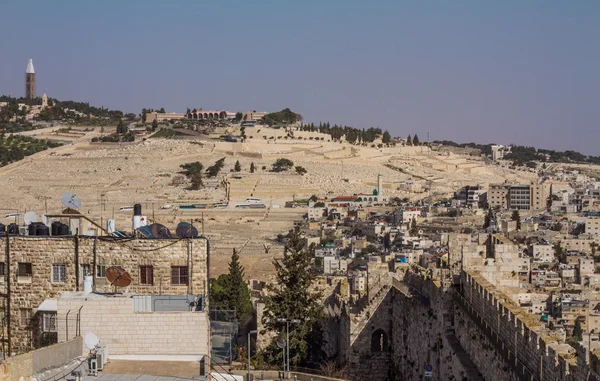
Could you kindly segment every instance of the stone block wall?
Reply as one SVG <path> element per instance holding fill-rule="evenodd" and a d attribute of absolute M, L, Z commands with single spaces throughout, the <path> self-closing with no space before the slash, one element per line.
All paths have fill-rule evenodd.
<path fill-rule="evenodd" d="M 33 380 L 34 375 L 50 368 L 54 368 L 60 366 L 81 355 L 81 349 L 83 341 L 80 336 L 68 341 L 19 355 L 5 358 L 0 366 L 0 381 L 14 381 Z"/>
<path fill-rule="evenodd" d="M 105 297 L 97 295 L 87 298 L 83 297 L 63 298 L 58 299 L 58 313 L 59 321 L 65 321 L 64 317 L 67 311 L 78 311 L 81 306 L 80 327 L 81 336 L 91 331 L 97 335 L 101 343 L 107 345 L 109 356 L 118 355 L 209 355 L 208 348 L 209 323 L 205 312 L 162 312 L 138 313 L 134 312 L 133 298 L 124 296 L 118 297 Z M 60 324 L 58 328 L 58 341 L 66 340 L 66 324 Z M 69 332 L 75 332 L 77 328 L 75 320 L 69 320 Z M 90 351 L 81 345 L 79 354 L 86 354 Z"/>
<path fill-rule="evenodd" d="M 189 286 L 171 284 L 171 266 L 188 266 L 188 240 L 148 240 L 144 239 L 124 240 L 96 237 L 9 237 L 10 260 L 12 352 L 22 353 L 36 347 L 40 324 L 35 313 L 37 307 L 46 299 L 56 299 L 62 292 L 82 290 L 83 286 L 82 265 L 88 265 L 94 275 L 95 290 L 102 292 L 123 291 L 142 294 L 186 294 Z M 201 238 L 189 242 L 190 294 L 206 294 L 208 285 L 208 263 L 206 241 Z M 95 277 L 94 264 L 109 267 L 117 264 L 128 271 L 132 279 L 131 285 L 124 290 L 117 290 L 108 284 L 104 277 Z M 64 264 L 66 269 L 66 279 L 64 283 L 52 282 L 51 275 L 53 264 Z M 140 270 L 141 265 L 153 265 L 153 285 L 140 284 Z M 18 277 L 19 263 L 31 263 L 32 277 Z M 7 237 L 2 237 L 0 241 L 0 262 L 5 262 Z M 0 281 L 0 292 L 6 292 L 6 275 Z M 5 308 L 5 300 L 0 298 L 0 307 Z M 81 268 L 76 269 L 76 258 Z M 79 270 L 79 282 L 75 281 Z"/>

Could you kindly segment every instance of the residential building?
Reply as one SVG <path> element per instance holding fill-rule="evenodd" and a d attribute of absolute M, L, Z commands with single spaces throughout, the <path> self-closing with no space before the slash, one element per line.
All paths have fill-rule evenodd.
<path fill-rule="evenodd" d="M 495 161 L 501 160 L 503 159 L 505 155 L 509 154 L 511 151 L 511 146 L 497 145 L 493 145 L 491 146 L 492 156 L 492 160 Z"/>

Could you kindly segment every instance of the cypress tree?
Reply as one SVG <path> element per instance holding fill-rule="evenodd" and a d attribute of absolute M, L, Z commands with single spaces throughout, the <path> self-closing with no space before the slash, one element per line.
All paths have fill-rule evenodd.
<path fill-rule="evenodd" d="M 311 266 L 312 258 L 311 250 L 305 249 L 306 239 L 300 237 L 299 230 L 293 230 L 289 236 L 289 240 L 286 245 L 283 258 L 274 260 L 274 265 L 277 273 L 276 281 L 268 286 L 269 293 L 265 298 L 265 309 L 263 317 L 263 323 L 268 330 L 279 333 L 285 331 L 286 323 L 277 321 L 277 319 L 299 319 L 300 323 L 290 325 L 290 362 L 295 365 L 304 365 L 311 362 L 311 358 L 318 358 L 322 352 L 319 340 L 320 323 L 324 317 L 324 312 L 320 293 L 312 291 L 311 286 L 316 276 Z M 280 351 L 273 342 L 266 351 L 267 361 L 277 363 Z"/>

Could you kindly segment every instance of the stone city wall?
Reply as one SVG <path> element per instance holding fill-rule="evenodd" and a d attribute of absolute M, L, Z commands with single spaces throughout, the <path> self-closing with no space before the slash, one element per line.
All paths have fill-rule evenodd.
<path fill-rule="evenodd" d="M 144 239 L 126 240 L 74 236 L 70 237 L 10 237 L 8 249 L 10 253 L 11 311 L 12 352 L 23 353 L 37 346 L 39 336 L 40 324 L 35 313 L 38 306 L 46 299 L 56 299 L 63 291 L 83 290 L 83 267 L 88 266 L 94 277 L 94 289 L 101 292 L 119 291 L 108 284 L 104 276 L 97 277 L 93 267 L 102 266 L 108 267 L 118 265 L 128 271 L 132 279 L 131 285 L 126 290 L 131 293 L 148 294 L 188 294 L 188 285 L 171 284 L 171 266 L 188 266 L 188 240 L 148 240 Z M 190 281 L 189 294 L 206 294 L 208 279 L 208 261 L 205 239 L 191 240 L 189 254 Z M 153 284 L 140 284 L 140 267 L 143 265 L 153 266 Z M 66 278 L 64 282 L 52 281 L 52 264 L 65 265 Z M 31 263 L 31 276 L 19 276 L 19 263 Z M 4 263 L 6 256 L 6 236 L 0 239 L 0 261 Z M 6 276 L 0 282 L 0 292 L 6 292 Z M 6 301 L 0 298 L 0 307 L 6 308 Z M 78 260 L 79 270 L 75 269 Z M 4 267 L 5 275 L 8 270 Z"/>
<path fill-rule="evenodd" d="M 462 343 L 466 346 L 469 339 L 473 345 L 469 354 L 487 379 L 494 380 L 506 379 L 506 374 L 512 374 L 514 379 L 525 380 L 578 380 L 583 379 L 600 380 L 594 367 L 599 362 L 594 354 L 591 359 L 592 369 L 589 365 L 587 351 L 582 347 L 573 348 L 565 344 L 560 344 L 548 329 L 524 310 L 516 305 L 509 298 L 479 275 L 461 272 L 461 292 L 456 293 L 457 308 L 462 310 L 456 314 L 469 327 L 478 327 L 479 334 L 472 332 L 472 328 L 462 329 L 460 333 Z M 504 367 L 490 367 L 489 352 L 480 348 L 488 349 L 492 345 L 497 356 L 503 359 L 505 364 L 511 368 L 511 373 Z M 479 346 L 473 343 L 478 339 L 482 342 Z M 482 338 L 482 333 L 486 338 Z"/>

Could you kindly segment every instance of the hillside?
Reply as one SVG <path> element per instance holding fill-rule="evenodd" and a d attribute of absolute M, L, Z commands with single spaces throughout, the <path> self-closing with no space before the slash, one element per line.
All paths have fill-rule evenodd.
<path fill-rule="evenodd" d="M 0 168 L 0 178 L 4 191 L 4 208 L 44 212 L 44 196 L 50 213 L 64 209 L 58 199 L 62 192 L 71 191 L 83 199 L 82 213 L 99 222 L 115 216 L 117 228 L 130 230 L 131 211 L 120 212 L 119 207 L 142 203 L 144 213 L 152 220 L 165 224 L 173 230 L 178 222 L 192 220 L 201 228 L 202 215 L 205 222 L 204 231 L 214 242 L 213 275 L 224 271 L 232 249 L 245 245 L 241 260 L 251 278 L 272 272 L 270 261 L 274 255 L 281 255 L 283 249 L 273 241 L 277 234 L 288 230 L 295 219 L 301 219 L 306 210 L 284 208 L 286 201 L 307 198 L 314 194 L 321 196 L 361 193 L 371 193 L 376 184 L 378 173 L 382 173 L 385 193 L 393 197 L 417 199 L 436 194 L 446 196 L 465 184 L 485 184 L 510 180 L 529 181 L 535 174 L 487 166 L 480 159 L 462 155 L 430 153 L 426 147 L 396 147 L 379 149 L 333 142 L 308 140 L 262 139 L 263 134 L 277 134 L 279 130 L 262 127 L 261 139 L 249 139 L 247 143 L 227 143 L 204 137 L 169 139 L 150 139 L 133 143 L 90 143 L 91 137 L 99 135 L 99 128 L 71 130 L 67 134 L 71 144 L 34 154 L 26 159 Z M 188 191 L 185 184 L 180 184 L 180 164 L 199 161 L 207 168 L 224 157 L 224 167 L 217 178 L 204 179 L 205 188 L 197 191 Z M 218 210 L 177 210 L 176 205 L 227 202 L 223 179 L 230 184 L 230 208 Z M 269 171 L 274 161 L 282 156 L 307 169 L 308 174 L 301 176 L 294 172 L 274 173 Z M 231 207 L 251 196 L 262 198 L 268 209 L 242 210 Z M 25 134 L 45 137 L 59 132 L 31 131 Z M 238 159 L 241 165 L 241 172 L 231 172 Z M 166 205 L 174 205 L 172 209 L 159 209 Z M 250 174 L 251 162 L 257 170 Z"/>

